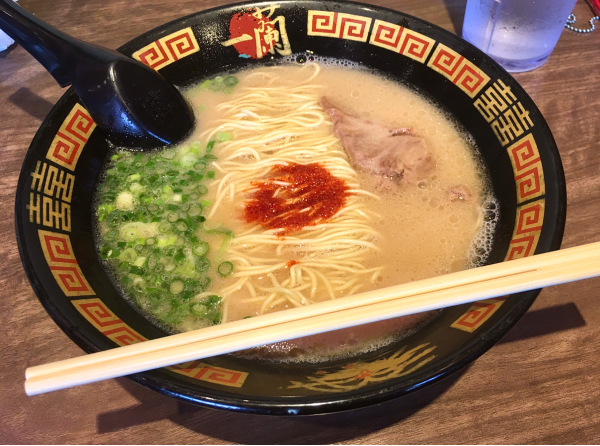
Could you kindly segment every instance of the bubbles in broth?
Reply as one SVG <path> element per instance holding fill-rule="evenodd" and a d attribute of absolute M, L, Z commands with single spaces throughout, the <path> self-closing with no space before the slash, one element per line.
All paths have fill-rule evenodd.
<path fill-rule="evenodd" d="M 198 127 L 187 141 L 174 148 L 139 155 L 118 149 L 107 166 L 106 176 L 98 192 L 98 250 L 128 300 L 144 315 L 170 332 L 184 331 L 255 316 L 466 269 L 486 261 L 499 212 L 473 141 L 441 109 L 410 89 L 342 60 L 318 60 L 302 65 L 292 64 L 260 68 L 210 78 L 185 92 L 197 113 Z M 285 361 L 318 361 L 378 348 L 405 336 L 427 322 L 434 314 L 420 314 L 276 344 L 245 353 Z M 370 154 L 354 153 L 348 146 L 362 124 L 368 131 L 380 130 L 411 144 L 409 152 L 418 146 L 433 160 L 435 169 L 417 181 L 408 177 L 409 162 L 392 164 L 406 169 L 395 176 L 365 166 L 380 154 L 379 135 L 360 136 Z M 338 128 L 340 118 L 353 123 L 348 138 Z M 496 208 L 491 218 L 483 219 L 482 209 Z M 335 109 L 323 105 L 324 96 Z"/>

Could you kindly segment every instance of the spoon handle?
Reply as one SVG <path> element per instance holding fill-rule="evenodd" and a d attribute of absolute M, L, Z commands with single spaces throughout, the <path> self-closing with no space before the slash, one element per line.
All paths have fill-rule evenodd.
<path fill-rule="evenodd" d="M 0 0 L 0 28 L 38 60 L 63 88 L 71 84 L 70 77 L 63 67 L 69 56 L 69 51 L 73 46 L 74 39 L 45 23 L 26 11 L 12 0 Z"/>

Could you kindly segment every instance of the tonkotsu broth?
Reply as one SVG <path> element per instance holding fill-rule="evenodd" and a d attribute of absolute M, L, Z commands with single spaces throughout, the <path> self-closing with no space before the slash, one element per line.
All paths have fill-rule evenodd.
<path fill-rule="evenodd" d="M 381 189 L 379 176 L 358 171 L 352 177 L 366 193 L 356 193 L 347 206 L 356 205 L 364 215 L 364 225 L 373 229 L 355 236 L 378 250 L 364 246 L 343 258 L 350 263 L 355 257 L 365 273 L 333 272 L 330 290 L 337 297 L 435 276 L 472 267 L 473 257 L 487 250 L 494 223 L 483 224 L 481 203 L 494 201 L 487 188 L 486 175 L 466 137 L 443 113 L 428 101 L 409 89 L 366 71 L 335 66 L 320 66 L 320 71 L 311 79 L 316 63 L 303 66 L 294 65 L 265 68 L 236 73 L 239 83 L 229 95 L 197 86 L 186 93 L 197 112 L 198 127 L 187 144 L 198 141 L 205 145 L 219 131 L 227 131 L 231 139 L 214 145 L 216 177 L 206 184 L 208 191 L 202 198 L 213 204 L 206 211 L 208 227 L 225 226 L 235 235 L 220 261 L 232 256 L 233 274 L 224 278 L 212 276 L 212 285 L 194 301 L 228 289 L 221 311 L 227 322 L 296 306 L 292 299 L 272 298 L 269 306 L 257 297 L 261 291 L 289 281 L 295 268 L 291 283 L 300 288 L 305 285 L 305 296 L 311 288 L 310 301 L 315 302 L 330 299 L 332 295 L 318 275 L 319 290 L 306 285 L 309 280 L 307 273 L 298 275 L 299 266 L 333 258 L 328 250 L 312 251 L 296 246 L 277 251 L 277 242 L 254 245 L 238 242 L 257 225 L 244 221 L 243 211 L 253 181 L 262 180 L 258 167 L 251 181 L 236 184 L 233 196 L 226 192 L 231 185 L 222 179 L 236 178 L 227 168 L 227 160 L 244 165 L 256 162 L 250 150 L 235 158 L 233 147 L 240 138 L 261 139 L 262 125 L 248 128 L 228 126 L 226 119 L 232 115 L 232 107 L 225 105 L 249 94 L 255 95 L 257 105 L 263 93 L 270 89 L 289 91 L 301 84 L 310 84 L 310 95 L 317 99 L 324 95 L 338 108 L 351 115 L 383 124 L 391 128 L 411 128 L 425 140 L 436 163 L 434 177 L 416 184 L 399 184 L 390 189 Z M 333 356 L 387 343 L 421 323 L 429 315 L 417 315 L 385 322 L 279 344 L 264 351 L 273 354 L 299 354 L 305 360 L 316 360 L 305 356 L 318 346 L 322 354 Z M 274 258 L 288 263 L 285 267 L 250 276 L 239 288 L 243 266 L 233 253 L 242 252 L 251 259 Z M 254 99 L 235 111 L 238 121 L 260 122 L 283 115 L 283 120 L 293 121 L 288 112 L 272 106 L 252 111 Z M 472 199 L 451 201 L 448 190 L 461 185 L 472 193 Z M 340 163 L 349 163 L 336 137 L 326 144 L 332 153 L 339 152 Z M 183 330 L 196 328 L 200 325 L 192 318 L 186 318 L 176 329 Z M 331 119 L 327 118 L 311 131 L 332 132 Z M 320 161 L 305 152 L 294 161 L 303 164 Z M 220 240 L 216 234 L 203 234 L 202 240 L 218 246 Z M 278 235 L 281 244 L 298 234 Z M 319 106 L 308 101 L 306 109 L 321 110 Z M 302 135 L 288 140 L 303 145 Z M 351 287 L 342 285 L 352 280 Z"/>
<path fill-rule="evenodd" d="M 373 265 L 386 265 L 386 272 L 376 284 L 366 284 L 362 291 L 432 277 L 466 268 L 474 238 L 481 225 L 481 198 L 468 203 L 447 201 L 447 188 L 462 184 L 482 198 L 485 192 L 484 174 L 472 150 L 452 122 L 430 103 L 410 90 L 365 71 L 336 67 L 324 67 L 311 84 L 322 86 L 318 94 L 325 94 L 340 108 L 350 114 L 386 124 L 391 128 L 408 127 L 416 129 L 419 135 L 425 138 L 437 163 L 435 178 L 424 182 L 417 187 L 406 184 L 399 185 L 392 193 L 375 190 L 378 177 L 367 173 L 359 173 L 363 188 L 382 197 L 381 201 L 368 198 L 364 200 L 372 211 L 381 217 L 372 223 L 381 236 L 378 244 L 383 250 L 370 258 Z M 214 109 L 222 99 L 221 95 L 203 91 L 191 97 L 192 103 L 206 107 L 199 115 L 201 126 L 191 139 L 197 139 L 206 129 L 214 127 L 211 121 L 221 119 Z M 247 225 L 240 217 L 240 210 L 245 196 L 240 193 L 215 216 L 217 220 L 226 222 L 236 235 L 243 232 Z M 277 79 L 270 86 L 294 86 L 308 77 L 301 68 L 291 66 L 272 68 L 277 70 Z M 239 73 L 240 87 L 247 85 L 253 87 L 265 86 L 268 79 L 249 73 Z M 228 317 L 233 320 L 256 314 L 252 306 L 232 305 Z M 208 196 L 214 201 L 214 191 L 209 190 Z"/>

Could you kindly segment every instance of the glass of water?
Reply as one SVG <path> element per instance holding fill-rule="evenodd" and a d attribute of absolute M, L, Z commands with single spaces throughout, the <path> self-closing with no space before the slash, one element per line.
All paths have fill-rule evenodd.
<path fill-rule="evenodd" d="M 468 0 L 466 10 L 463 28 L 463 38 L 477 47 L 493 58 L 509 72 L 519 72 L 533 70 L 546 62 L 554 48 L 564 27 L 569 15 L 572 11 L 577 0 Z"/>

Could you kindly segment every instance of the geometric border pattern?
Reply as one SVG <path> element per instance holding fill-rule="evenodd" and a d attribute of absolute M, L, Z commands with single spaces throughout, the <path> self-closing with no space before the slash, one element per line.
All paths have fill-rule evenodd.
<path fill-rule="evenodd" d="M 472 99 L 490 82 L 490 77 L 463 56 L 439 42 L 427 65 L 450 80 Z M 398 53 L 411 58 L 424 64 L 435 45 L 435 40 L 416 32 L 398 25 L 377 19 L 374 23 L 370 38 L 369 43 Z M 307 21 L 307 35 L 338 38 L 366 42 L 369 37 L 369 31 L 372 21 L 370 17 L 327 11 L 309 10 Z"/>
<path fill-rule="evenodd" d="M 542 199 L 523 205 L 517 208 L 516 220 L 513 235 L 504 261 L 508 261 L 533 255 L 537 246 L 541 232 L 543 224 L 545 209 L 545 199 Z"/>
<path fill-rule="evenodd" d="M 500 307 L 505 301 L 506 297 L 488 299 L 472 303 L 471 307 L 450 326 L 454 328 L 471 333 L 483 325 Z"/>
<path fill-rule="evenodd" d="M 47 159 L 55 163 L 72 171 L 74 171 L 78 160 L 81 153 L 96 125 L 85 108 L 78 104 L 76 104 L 62 124 L 51 144 L 46 156 Z"/>
<path fill-rule="evenodd" d="M 137 51 L 133 54 L 133 58 L 156 70 L 163 68 L 180 59 L 186 57 L 199 51 L 199 45 L 190 26 L 157 40 Z"/>
<path fill-rule="evenodd" d="M 517 192 L 517 202 L 521 203 L 539 197 L 545 194 L 545 184 L 542 164 L 537 146 L 532 134 L 529 134 L 507 148 L 508 154 L 512 164 L 515 177 Z"/>
<path fill-rule="evenodd" d="M 213 366 L 197 361 L 193 361 L 180 364 L 167 368 L 172 371 L 187 376 L 191 378 L 232 387 L 242 387 L 248 375 L 248 373 Z"/>
<path fill-rule="evenodd" d="M 322 36 L 366 42 L 372 19 L 368 17 L 336 12 L 308 10 L 308 15 L 307 34 L 311 36 Z"/>
<path fill-rule="evenodd" d="M 80 313 L 95 328 L 119 346 L 125 346 L 147 341 L 147 339 L 127 325 L 98 298 L 71 300 L 71 302 Z M 191 361 L 165 368 L 171 371 L 194 379 L 232 387 L 242 387 L 249 373 L 215 367 L 196 361 Z"/>
<path fill-rule="evenodd" d="M 132 329 L 120 319 L 98 298 L 74 300 L 72 302 L 76 309 L 84 316 L 86 320 L 107 337 L 120 346 L 124 346 L 146 341 L 147 339 Z"/>
<path fill-rule="evenodd" d="M 457 52 L 442 44 L 438 44 L 428 64 L 428 66 L 450 80 L 468 95 L 473 98 L 482 90 L 491 78 L 469 61 Z"/>
<path fill-rule="evenodd" d="M 51 232 L 50 231 L 38 230 L 42 250 L 49 267 L 57 283 L 66 296 L 96 295 L 84 276 L 75 258 L 71 244 L 69 235 Z"/>
<path fill-rule="evenodd" d="M 419 62 L 424 63 L 436 42 L 430 38 L 409 29 L 394 24 L 379 20 L 375 20 L 369 43 L 398 53 L 411 58 Z"/>

